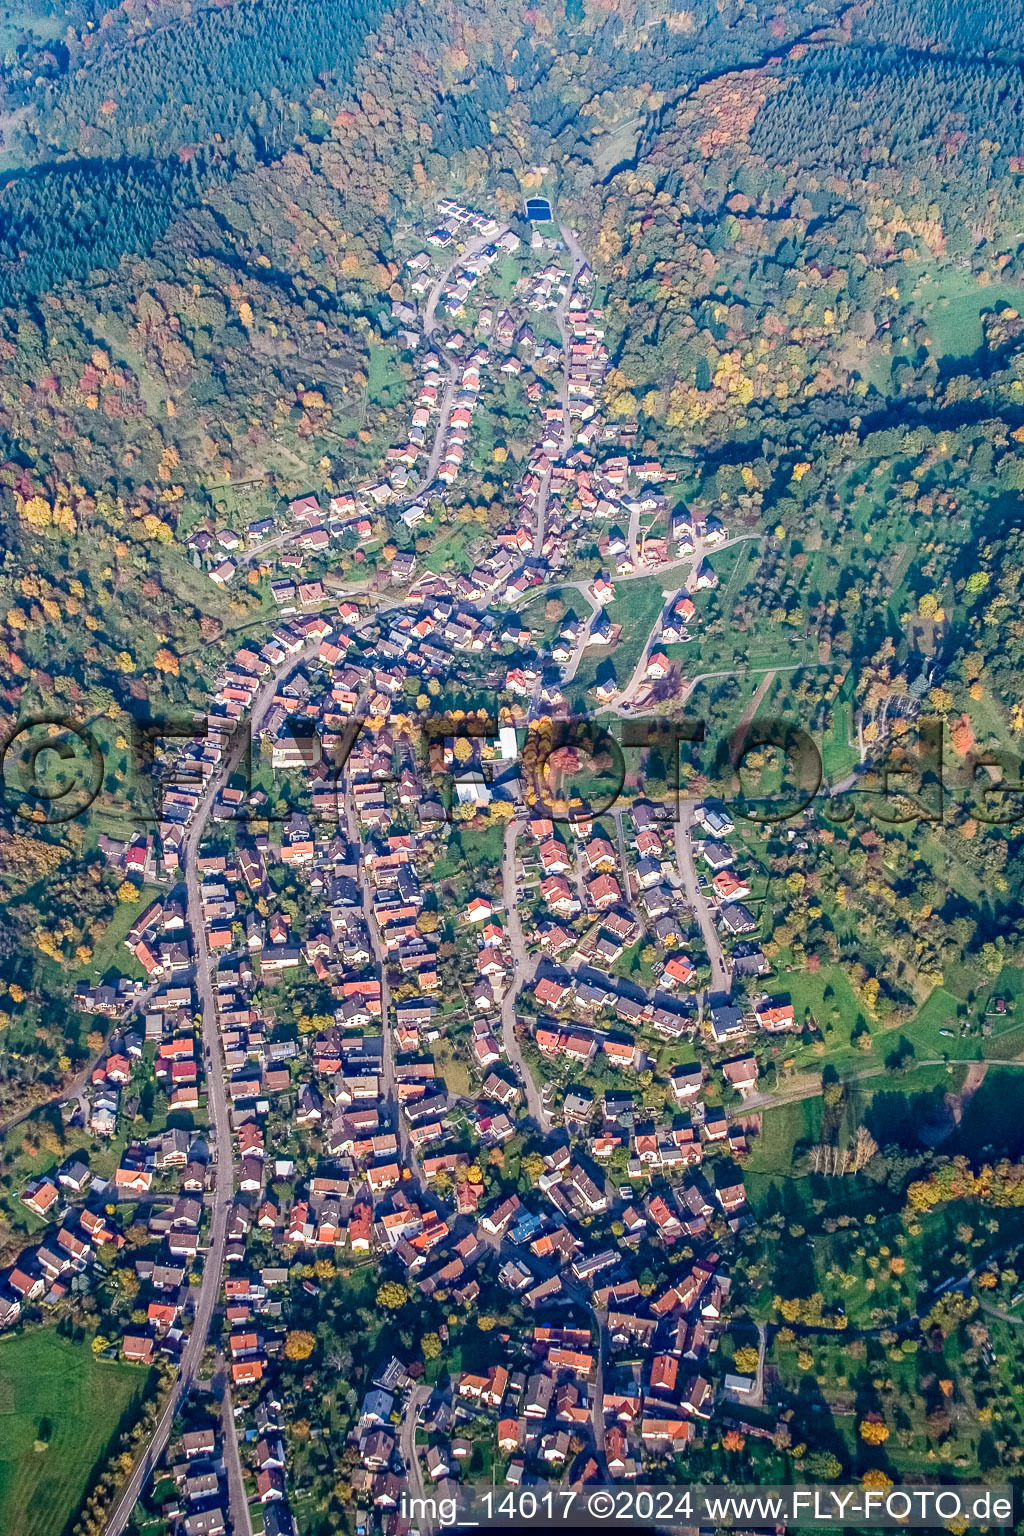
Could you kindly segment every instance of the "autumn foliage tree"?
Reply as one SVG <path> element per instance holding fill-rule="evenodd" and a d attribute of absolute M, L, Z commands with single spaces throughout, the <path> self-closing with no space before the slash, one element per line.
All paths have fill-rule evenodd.
<path fill-rule="evenodd" d="M 306 1360 L 312 1355 L 316 1343 L 314 1334 L 304 1330 L 289 1330 L 285 1344 L 285 1354 L 287 1359 L 298 1362 Z"/>
<path fill-rule="evenodd" d="M 384 1281 L 378 1289 L 376 1298 L 379 1305 L 389 1310 L 396 1310 L 402 1307 L 410 1297 L 407 1287 L 398 1281 Z"/>

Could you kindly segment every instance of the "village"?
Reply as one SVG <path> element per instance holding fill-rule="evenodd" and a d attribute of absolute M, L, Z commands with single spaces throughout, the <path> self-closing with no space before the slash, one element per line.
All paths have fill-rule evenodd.
<path fill-rule="evenodd" d="M 642 705 L 669 668 L 663 649 L 699 622 L 692 595 L 715 584 L 706 552 L 729 541 L 720 520 L 667 506 L 660 463 L 632 458 L 629 426 L 605 423 L 600 406 L 607 356 L 586 262 L 544 260 L 527 282 L 526 317 L 489 303 L 474 310 L 476 336 L 433 337 L 438 306 L 457 325 L 499 254 L 516 250 L 517 236 L 459 204 L 442 204 L 431 250 L 464 249 L 437 277 L 426 250 L 408 260 L 410 298 L 424 302 L 422 379 L 406 448 L 390 458 L 387 478 L 349 493 L 293 500 L 285 530 L 251 527 L 237 541 L 192 540 L 213 581 L 229 582 L 253 552 L 267 560 L 278 619 L 267 639 L 247 638 L 220 669 L 202 736 L 159 744 L 151 767 L 157 829 L 103 845 L 107 861 L 154 895 L 124 939 L 134 973 L 116 985 L 80 985 L 76 1005 L 112 1032 L 72 1110 L 91 1137 L 121 1149 L 109 1178 L 77 1155 L 21 1194 L 45 1228 L 0 1278 L 0 1328 L 100 1283 L 113 1266 L 131 1309 L 104 1348 L 144 1367 L 165 1360 L 176 1376 L 151 1446 L 174 1487 L 160 1503 L 169 1529 L 200 1536 L 249 1530 L 252 1503 L 270 1536 L 294 1532 L 280 1373 L 319 1272 L 369 1265 L 404 1298 L 444 1299 L 466 1325 L 512 1309 L 516 1324 L 487 1334 L 487 1370 L 459 1369 L 425 1382 L 412 1357 L 380 1360 L 347 1437 L 357 1456 L 350 1483 L 365 1520 L 392 1529 L 402 1491 L 500 1471 L 506 1484 L 641 1478 L 703 1434 L 713 1412 L 763 1404 L 762 1370 L 721 1375 L 714 1355 L 729 1314 L 729 1253 L 746 1220 L 742 1164 L 795 1012 L 772 992 L 742 846 L 722 805 L 688 804 L 678 819 L 639 783 L 602 811 L 565 786 L 581 768 L 576 748 L 557 747 L 539 767 L 536 741 L 573 714 L 573 685 L 585 651 L 616 646 L 607 610 L 631 579 L 665 579 L 668 597 L 627 676 L 596 683 L 590 703 L 622 711 Z M 515 508 L 486 555 L 462 574 L 434 573 L 401 553 L 372 585 L 329 595 L 323 576 L 333 540 L 348 532 L 368 540 L 380 518 L 414 528 L 430 488 L 456 481 L 486 372 L 519 373 L 562 374 L 530 395 L 542 406 L 538 440 L 516 483 Z M 529 603 L 560 591 L 590 610 L 582 621 L 563 610 L 548 641 L 520 617 Z M 136 1136 L 140 1099 L 159 1094 L 166 1128 Z M 601 565 L 581 570 L 575 552 L 597 528 Z M 145 1467 L 129 1481 L 110 1530 L 144 1490 Z M 529 313 L 551 313 L 561 344 L 534 335 Z M 217 1413 L 195 1391 L 212 1373 L 220 1387 Z M 461 690 L 494 706 L 441 710 Z M 424 453 L 430 461 L 412 494 L 410 475 Z"/>

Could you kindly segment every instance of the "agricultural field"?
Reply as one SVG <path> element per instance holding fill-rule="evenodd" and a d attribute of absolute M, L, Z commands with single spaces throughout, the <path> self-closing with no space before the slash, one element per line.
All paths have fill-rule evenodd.
<path fill-rule="evenodd" d="M 90 1474 L 122 1417 L 146 1382 L 143 1368 L 96 1359 L 87 1342 L 72 1343 L 50 1328 L 34 1330 L 0 1340 L 0 1528 L 6 1536 L 60 1536 L 89 1486 Z"/>

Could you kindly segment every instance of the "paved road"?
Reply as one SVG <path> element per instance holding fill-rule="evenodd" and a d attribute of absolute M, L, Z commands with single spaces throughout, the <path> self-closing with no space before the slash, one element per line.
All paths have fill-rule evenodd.
<path fill-rule="evenodd" d="M 302 530 L 288 528 L 280 531 L 253 545 L 244 551 L 224 551 L 224 557 L 232 559 L 239 570 L 256 561 L 263 559 L 266 555 L 297 539 Z"/>
<path fill-rule="evenodd" d="M 385 952 L 373 906 L 373 886 L 363 866 L 361 877 L 364 916 L 380 978 L 381 989 L 382 1059 L 382 1081 L 384 1102 L 398 1142 L 400 1166 L 409 1168 L 414 1178 L 422 1185 L 422 1175 L 419 1163 L 409 1137 L 409 1127 L 405 1116 L 401 1114 L 397 1093 L 395 1063 L 395 1042 L 391 1019 L 391 1000 Z M 345 795 L 348 836 L 351 841 L 362 847 L 353 792 L 350 784 Z"/>
<path fill-rule="evenodd" d="M 400 1453 L 406 1469 L 406 1476 L 410 1484 L 409 1491 L 414 1497 L 424 1497 L 424 1487 L 422 1469 L 416 1449 L 416 1419 L 419 1408 L 430 1398 L 432 1387 L 422 1383 L 412 1388 L 406 1403 L 398 1436 Z"/>
<path fill-rule="evenodd" d="M 640 510 L 638 502 L 630 512 L 627 534 L 628 550 L 634 567 L 640 564 L 639 539 Z"/>
<path fill-rule="evenodd" d="M 590 600 L 592 581 L 563 577 L 529 588 L 522 596 L 507 605 L 507 611 L 515 612 L 544 595 L 572 589 L 578 591 Z M 653 566 L 644 565 L 632 571 L 615 575 L 613 584 L 617 587 L 622 583 L 663 575 L 694 564 L 694 554 L 686 554 Z M 735 544 L 763 537 L 759 534 L 743 534 L 718 544 L 716 550 L 723 550 Z M 731 675 L 730 671 L 713 675 Z M 500 605 L 500 599 L 494 598 L 494 603 Z"/>
<path fill-rule="evenodd" d="M 585 652 L 595 618 L 603 609 L 603 605 L 595 598 L 587 585 L 581 582 L 574 588 L 579 591 L 589 606 L 590 612 L 585 620 L 581 620 L 579 631 L 572 655 L 563 670 L 562 681 L 563 688 L 574 679 Z"/>
<path fill-rule="evenodd" d="M 758 1337 L 758 1359 L 755 1378 L 754 1391 L 747 1400 L 751 1406 L 759 1408 L 763 1406 L 764 1394 L 764 1371 L 767 1342 L 767 1326 L 762 1323 L 757 1325 Z"/>
<path fill-rule="evenodd" d="M 624 812 L 622 806 L 615 806 L 612 811 L 612 816 L 616 826 L 616 834 L 622 877 L 622 888 L 628 903 L 634 911 L 634 915 L 639 916 L 635 909 L 636 905 L 634 899 L 634 885 L 631 875 L 627 851 L 623 819 Z"/>
<path fill-rule="evenodd" d="M 250 1506 L 246 1495 L 231 1397 L 229 1367 L 225 1364 L 225 1382 L 221 1408 L 222 1428 L 225 1449 L 224 1460 L 228 1483 L 229 1505 L 234 1536 L 253 1536 Z"/>
<path fill-rule="evenodd" d="M 524 826 L 523 820 L 512 820 L 505 826 L 502 868 L 503 898 L 508 932 L 513 959 L 513 978 L 503 997 L 501 1009 L 503 1044 L 510 1062 L 517 1071 L 521 1086 L 526 1096 L 528 1113 L 545 1133 L 550 1129 L 551 1122 L 543 1107 L 541 1095 L 523 1058 L 521 1049 L 515 1034 L 515 1000 L 520 989 L 532 982 L 537 966 L 537 960 L 528 956 L 519 917 L 515 873 L 517 836 Z"/>
<path fill-rule="evenodd" d="M 604 1380 L 605 1376 L 607 1312 L 596 1309 L 591 1302 L 590 1307 L 596 1327 L 598 1343 L 598 1360 L 593 1392 L 591 1423 L 594 1442 L 594 1454 L 598 1467 L 600 1481 L 607 1484 L 610 1480 L 606 1463 L 605 1443 Z"/>
<path fill-rule="evenodd" d="M 441 462 L 448 425 L 458 384 L 458 362 L 442 349 L 441 353 L 449 378 L 441 398 L 437 428 L 425 470 L 412 493 L 391 505 L 391 511 L 400 511 L 425 497 L 434 483 Z M 464 261 L 501 237 L 507 231 L 507 225 L 490 237 L 474 236 L 443 271 L 431 289 L 424 309 L 423 338 L 428 345 L 438 324 L 436 309 L 442 291 L 454 272 Z M 235 563 L 237 568 L 242 568 L 297 540 L 302 530 L 289 528 L 278 531 L 245 551 L 236 552 L 224 551 Z"/>
<path fill-rule="evenodd" d="M 680 807 L 679 818 L 675 825 L 675 847 L 677 866 L 687 899 L 696 914 L 711 967 L 710 993 L 728 994 L 731 989 L 731 974 L 708 903 L 698 885 L 693 853 L 691 835 L 696 807 L 692 801 L 684 801 Z"/>
<path fill-rule="evenodd" d="M 183 862 L 186 873 L 187 916 L 195 951 L 195 987 L 200 1009 L 204 1053 L 208 1063 L 207 1084 L 210 1139 L 216 1161 L 209 1235 L 201 1284 L 192 1294 L 194 1311 L 191 1329 L 180 1360 L 177 1381 L 145 1451 L 106 1522 L 106 1536 L 121 1536 L 142 1491 L 166 1450 L 175 1416 L 198 1375 L 223 1277 L 228 1218 L 234 1198 L 235 1169 L 224 1066 L 216 1008 L 211 959 L 206 940 L 196 856 L 219 789 L 229 780 L 241 759 L 245 742 L 238 740 L 207 784 L 188 829 L 183 846 Z M 268 677 L 254 700 L 250 718 L 260 721 L 279 686 L 287 677 L 316 654 L 320 642 L 312 642 Z M 236 1436 L 226 1437 L 225 1454 L 230 1485 L 243 1486 Z M 247 1533 L 248 1514 L 232 1506 L 231 1513 L 236 1536 Z"/>
<path fill-rule="evenodd" d="M 633 673 L 625 687 L 598 712 L 624 713 L 624 706 L 631 707 L 644 681 L 648 659 L 661 630 L 664 613 L 683 592 L 692 590 L 700 565 L 709 551 L 699 539 L 693 553 L 653 567 L 644 567 L 614 578 L 615 583 L 644 576 L 655 576 L 687 568 L 684 580 L 674 589 L 665 588 L 665 601 L 655 620 Z M 685 684 L 680 698 L 684 703 L 702 679 L 715 675 L 733 675 L 732 671 L 724 671 L 720 674 L 700 674 Z M 717 550 L 722 550 L 762 535 L 745 534 L 736 536 L 712 547 Z"/>
<path fill-rule="evenodd" d="M 572 420 L 568 397 L 570 338 L 566 321 L 568 309 L 580 270 L 588 263 L 575 235 L 560 225 L 560 231 L 572 258 L 572 267 L 565 293 L 555 306 L 554 317 L 562 343 L 562 383 L 559 396 L 562 413 L 562 430 L 559 448 L 560 457 L 564 459 L 569 452 L 573 441 Z M 550 471 L 543 478 L 537 497 L 536 520 L 532 552 L 534 559 L 542 555 L 547 523 L 546 512 L 550 488 Z"/>
<path fill-rule="evenodd" d="M 632 706 L 641 688 L 645 683 L 648 663 L 662 626 L 665 609 L 671 606 L 685 589 L 685 583 L 668 594 L 642 650 L 632 675 L 626 685 L 606 707 L 607 710 L 621 713 L 624 705 Z"/>
<path fill-rule="evenodd" d="M 431 452 L 423 474 L 414 493 L 396 506 L 408 506 L 423 499 L 435 481 L 443 454 L 448 424 L 459 383 L 459 362 L 442 348 L 441 354 L 448 372 L 448 382 L 442 396 L 437 427 Z M 499 239 L 508 230 L 506 225 L 491 236 L 475 236 L 468 241 L 460 253 L 451 260 L 431 289 L 424 308 L 423 329 L 423 340 L 429 344 L 438 323 L 436 309 L 443 290 L 458 267 L 468 259 Z"/>

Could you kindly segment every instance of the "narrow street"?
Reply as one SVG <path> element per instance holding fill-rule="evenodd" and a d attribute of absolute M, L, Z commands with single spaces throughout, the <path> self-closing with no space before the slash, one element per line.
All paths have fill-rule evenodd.
<path fill-rule="evenodd" d="M 225 1450 L 224 1459 L 228 1482 L 230 1509 L 234 1536 L 253 1536 L 253 1531 L 250 1506 L 247 1500 L 236 1431 L 230 1385 L 225 1365 L 225 1382 L 221 1416 Z"/>
<path fill-rule="evenodd" d="M 630 511 L 627 539 L 629 554 L 635 568 L 640 565 L 641 559 L 639 545 L 639 528 L 641 512 L 638 502 Z"/>
<path fill-rule="evenodd" d="M 707 552 L 698 539 L 696 549 L 691 555 L 650 568 L 643 568 L 616 578 L 616 583 L 640 576 L 654 576 L 688 567 L 683 581 L 676 588 L 664 590 L 664 602 L 652 627 L 630 679 L 614 699 L 610 700 L 600 712 L 627 712 L 644 684 L 647 663 L 661 629 L 664 613 L 684 592 L 692 590 L 692 584 Z M 719 551 L 747 541 L 756 535 L 739 535 L 718 545 Z M 687 698 L 699 680 L 699 676 L 685 684 L 682 699 Z M 723 676 L 732 674 L 723 671 Z"/>
<path fill-rule="evenodd" d="M 625 831 L 623 820 L 624 812 L 622 807 L 617 805 L 611 812 L 616 828 L 616 839 L 621 872 L 621 888 L 631 909 L 636 912 L 634 897 L 634 882 L 630 872 Z M 642 924 L 643 919 L 636 913 Z"/>
<path fill-rule="evenodd" d="M 728 995 L 731 989 L 731 974 L 708 903 L 698 885 L 691 838 L 695 809 L 693 801 L 682 801 L 679 818 L 675 825 L 675 847 L 677 867 L 687 899 L 697 918 L 711 968 L 710 994 Z"/>
<path fill-rule="evenodd" d="M 524 824 L 521 820 L 512 820 L 505 826 L 502 867 L 503 898 L 506 920 L 513 960 L 512 980 L 503 997 L 501 1006 L 503 1043 L 506 1053 L 526 1097 L 528 1113 L 545 1134 L 550 1128 L 551 1122 L 543 1107 L 541 1095 L 524 1060 L 515 1032 L 515 1000 L 520 989 L 531 983 L 536 971 L 536 961 L 528 956 L 519 917 L 516 887 L 516 839 Z"/>
<path fill-rule="evenodd" d="M 609 1479 L 605 1451 L 604 1381 L 605 1373 L 607 1313 L 591 1306 L 598 1343 L 598 1360 L 592 1395 L 591 1425 L 594 1442 L 594 1453 L 601 1481 L 607 1483 Z"/>
<path fill-rule="evenodd" d="M 419 1187 L 423 1187 L 422 1171 L 415 1151 L 410 1141 L 407 1121 L 400 1111 L 396 1082 L 394 1032 L 392 1026 L 390 989 L 387 976 L 387 962 L 373 906 L 373 886 L 363 871 L 360 881 L 363 903 L 363 913 L 381 983 L 382 1076 L 383 1102 L 397 1138 L 399 1162 L 410 1171 Z M 362 849 L 354 798 L 350 784 L 345 794 L 346 822 L 349 841 Z"/>
<path fill-rule="evenodd" d="M 420 1408 L 429 1400 L 432 1388 L 424 1383 L 419 1383 L 411 1390 L 404 1408 L 398 1435 L 399 1449 L 409 1483 L 409 1492 L 415 1497 L 421 1497 L 425 1494 L 422 1469 L 416 1449 L 417 1416 Z"/>
<path fill-rule="evenodd" d="M 592 594 L 585 584 L 579 583 L 576 588 L 581 594 L 589 606 L 590 611 L 586 619 L 580 621 L 580 627 L 572 655 L 563 670 L 562 679 L 563 688 L 574 679 L 585 653 L 594 621 L 603 610 L 603 606 Z"/>
<path fill-rule="evenodd" d="M 569 452 L 573 441 L 572 423 L 568 397 L 570 358 L 570 338 L 566 320 L 568 309 L 580 270 L 588 263 L 573 233 L 560 225 L 560 231 L 572 258 L 572 267 L 565 293 L 555 306 L 554 317 L 562 342 L 562 383 L 559 396 L 563 421 L 560 445 L 560 455 L 563 459 Z M 551 477 L 549 471 L 544 477 L 537 497 L 536 520 L 532 553 L 535 559 L 541 556 L 546 535 L 547 520 L 546 516 Z"/>
<path fill-rule="evenodd" d="M 459 379 L 459 362 L 442 348 L 441 353 L 447 371 L 448 379 L 441 400 L 437 426 L 430 454 L 423 474 L 418 481 L 415 491 L 401 502 L 395 503 L 396 508 L 410 505 L 422 499 L 428 493 L 436 478 L 443 454 L 449 420 L 453 407 Z M 477 236 L 470 239 L 459 253 L 450 262 L 432 286 L 424 308 L 422 331 L 424 342 L 429 346 L 438 323 L 436 309 L 442 293 L 456 269 L 468 258 L 472 257 L 506 232 L 504 228 L 491 237 Z"/>

